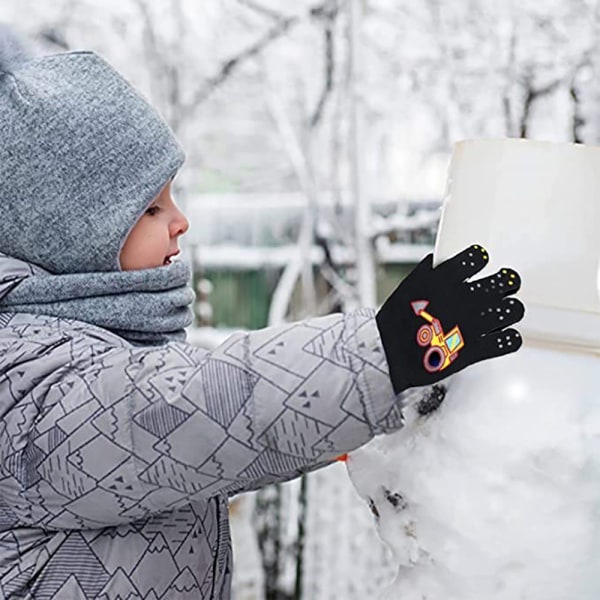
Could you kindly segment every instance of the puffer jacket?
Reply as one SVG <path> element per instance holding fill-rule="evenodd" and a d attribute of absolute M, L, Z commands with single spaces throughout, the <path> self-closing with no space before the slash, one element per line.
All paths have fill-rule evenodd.
<path fill-rule="evenodd" d="M 228 519 L 228 496 L 287 479 L 325 465 L 341 454 L 365 443 L 375 435 L 402 427 L 400 405 L 393 393 L 373 311 L 361 310 L 347 315 L 334 315 L 249 333 L 237 333 L 211 353 L 181 342 L 155 347 L 136 347 L 106 330 L 81 322 L 27 314 L 0 314 L 0 593 L 3 599 L 229 599 L 232 559 Z M 10 274 L 0 275 L 0 294 L 9 288 Z"/>

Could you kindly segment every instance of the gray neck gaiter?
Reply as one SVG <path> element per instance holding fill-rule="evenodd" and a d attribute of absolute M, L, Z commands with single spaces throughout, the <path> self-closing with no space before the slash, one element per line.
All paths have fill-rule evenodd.
<path fill-rule="evenodd" d="M 190 286 L 190 268 L 186 263 L 177 262 L 167 266 L 135 271 L 124 271 L 54 275 L 37 266 L 5 256 L 0 255 L 0 312 L 40 314 L 86 322 L 106 329 L 135 344 L 158 345 L 171 341 L 185 340 L 185 328 L 192 323 L 191 304 L 195 296 Z"/>

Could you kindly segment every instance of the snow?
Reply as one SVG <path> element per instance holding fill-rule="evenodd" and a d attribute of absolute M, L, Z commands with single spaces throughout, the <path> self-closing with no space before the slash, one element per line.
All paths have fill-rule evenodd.
<path fill-rule="evenodd" d="M 235 600 L 255 600 L 261 597 L 264 587 L 264 578 L 262 570 L 261 559 L 255 531 L 253 527 L 253 516 L 256 492 L 252 492 L 238 496 L 230 502 L 230 520 L 233 549 L 233 558 L 235 567 L 233 575 L 232 588 L 232 593 Z"/>
<path fill-rule="evenodd" d="M 342 463 L 338 462 L 324 469 L 308 475 L 308 497 L 304 559 L 303 598 L 314 600 L 329 600 L 333 599 L 356 600 L 375 599 L 381 590 L 393 580 L 397 566 L 390 549 L 379 539 L 368 507 L 357 494 Z"/>
<path fill-rule="evenodd" d="M 600 471 L 600 413 L 597 408 L 600 392 L 597 387 L 600 357 L 592 353 L 567 352 L 532 345 L 509 357 L 474 366 L 450 379 L 448 396 L 436 412 L 422 417 L 412 408 L 405 428 L 392 436 L 381 437 L 349 457 L 348 470 L 362 498 L 373 500 L 379 513 L 378 532 L 392 550 L 399 569 L 394 582 L 381 597 L 408 600 L 516 600 L 596 600 L 600 594 L 600 581 L 595 570 L 600 560 L 600 529 L 598 523 L 600 488 L 596 482 Z"/>

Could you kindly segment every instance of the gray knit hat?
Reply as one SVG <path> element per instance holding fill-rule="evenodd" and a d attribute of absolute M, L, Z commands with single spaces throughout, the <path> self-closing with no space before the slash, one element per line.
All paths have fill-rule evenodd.
<path fill-rule="evenodd" d="M 130 230 L 151 201 L 182 165 L 185 156 L 168 126 L 152 107 L 103 59 L 91 52 L 71 52 L 27 60 L 16 60 L 7 65 L 0 60 L 0 252 L 38 265 L 53 273 L 75 273 L 119 270 L 119 251 Z"/>

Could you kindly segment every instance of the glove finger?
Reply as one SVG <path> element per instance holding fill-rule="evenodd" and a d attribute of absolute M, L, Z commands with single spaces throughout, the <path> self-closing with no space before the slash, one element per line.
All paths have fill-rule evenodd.
<path fill-rule="evenodd" d="M 501 269 L 494 275 L 466 283 L 468 291 L 473 293 L 476 299 L 482 298 L 486 303 L 493 302 L 495 297 L 504 297 L 515 293 L 521 288 L 521 279 L 518 273 L 510 268 L 506 267 Z"/>
<path fill-rule="evenodd" d="M 510 328 L 497 332 L 493 332 L 470 341 L 466 343 L 465 347 L 460 350 L 456 360 L 443 370 L 438 371 L 432 381 L 438 381 L 458 372 L 468 366 L 484 360 L 515 352 L 522 346 L 522 339 L 520 334 L 516 329 Z M 423 357 L 426 363 L 427 354 Z"/>
<path fill-rule="evenodd" d="M 434 269 L 435 273 L 444 279 L 451 281 L 458 281 L 463 282 L 483 269 L 489 261 L 489 255 L 483 246 L 475 244 L 467 248 L 453 257 L 449 258 Z"/>
<path fill-rule="evenodd" d="M 520 333 L 515 328 L 510 328 L 504 330 L 493 332 L 483 336 L 479 339 L 477 343 L 473 344 L 468 348 L 467 361 L 472 364 L 484 360 L 516 352 L 521 346 L 523 341 Z"/>
<path fill-rule="evenodd" d="M 480 314 L 481 318 L 478 323 L 479 330 L 483 334 L 487 334 L 491 332 L 495 332 L 514 324 L 521 320 L 525 313 L 525 308 L 522 302 L 515 298 L 506 298 L 497 305 L 482 310 Z"/>
<path fill-rule="evenodd" d="M 409 276 L 414 274 L 423 273 L 423 274 L 431 272 L 433 268 L 433 253 L 429 253 L 417 264 L 413 270 L 409 275 Z"/>

